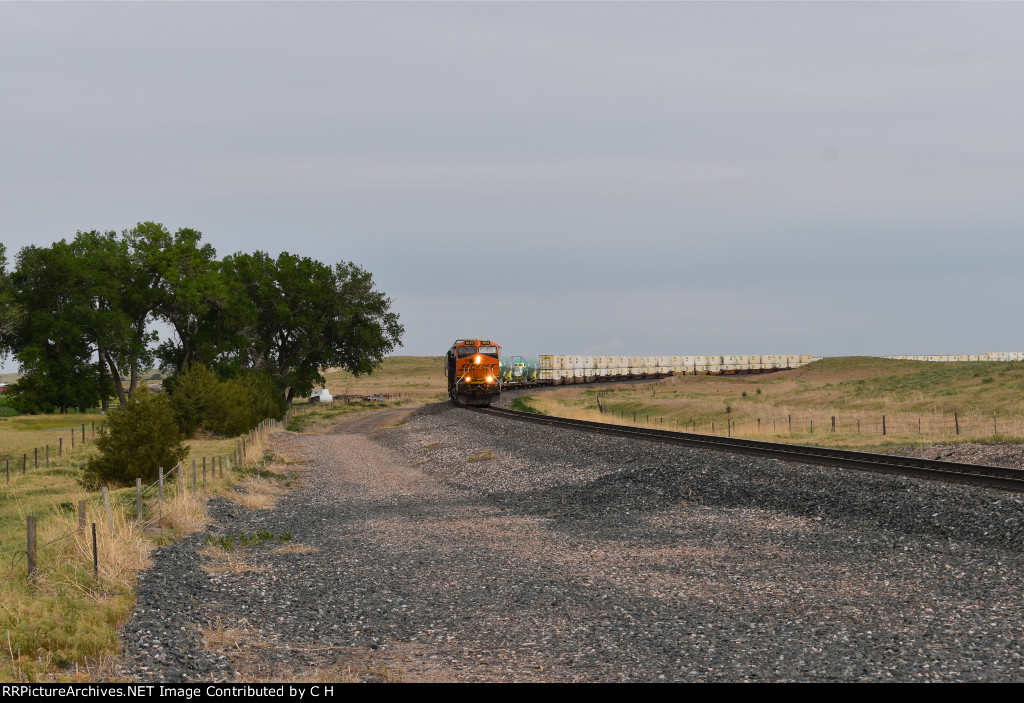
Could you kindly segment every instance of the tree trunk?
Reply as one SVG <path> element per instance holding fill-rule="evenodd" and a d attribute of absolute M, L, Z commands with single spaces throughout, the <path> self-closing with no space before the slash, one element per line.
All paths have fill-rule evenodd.
<path fill-rule="evenodd" d="M 121 376 L 117 369 L 115 362 L 108 354 L 106 360 L 110 369 L 111 375 L 122 406 L 126 405 L 127 401 L 122 382 Z"/>

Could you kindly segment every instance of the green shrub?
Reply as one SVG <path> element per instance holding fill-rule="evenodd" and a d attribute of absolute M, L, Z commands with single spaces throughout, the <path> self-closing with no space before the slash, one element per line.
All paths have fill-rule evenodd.
<path fill-rule="evenodd" d="M 211 369 L 200 364 L 189 364 L 184 371 L 165 383 L 170 395 L 170 402 L 181 433 L 184 437 L 192 437 L 199 428 L 204 425 L 219 402 L 218 398 L 221 382 Z"/>
<path fill-rule="evenodd" d="M 210 368 L 197 364 L 192 364 L 183 372 L 166 383 L 177 420 L 182 433 L 185 437 L 192 437 L 200 428 L 222 436 L 237 436 L 244 433 L 266 418 L 282 419 L 286 408 L 283 392 L 268 374 L 252 371 L 246 372 L 235 378 L 222 382 Z"/>
<path fill-rule="evenodd" d="M 99 431 L 96 442 L 99 453 L 86 462 L 81 483 L 91 491 L 103 485 L 132 485 L 137 477 L 147 482 L 157 479 L 159 467 L 169 470 L 185 457 L 187 450 L 182 443 L 178 424 L 167 395 L 138 392 L 127 404 L 108 415 L 106 426 Z"/>

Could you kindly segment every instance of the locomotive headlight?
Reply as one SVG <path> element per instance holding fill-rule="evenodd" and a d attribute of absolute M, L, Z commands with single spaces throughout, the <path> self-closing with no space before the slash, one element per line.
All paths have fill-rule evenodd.
<path fill-rule="evenodd" d="M 486 378 L 487 383 L 492 383 L 494 382 L 494 378 L 492 375 L 488 375 Z"/>
<path fill-rule="evenodd" d="M 480 364 L 481 360 L 481 358 L 478 354 L 475 358 L 475 363 Z"/>

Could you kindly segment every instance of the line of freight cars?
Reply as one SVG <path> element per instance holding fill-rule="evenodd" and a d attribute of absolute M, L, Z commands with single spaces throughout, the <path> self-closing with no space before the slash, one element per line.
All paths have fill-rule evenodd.
<path fill-rule="evenodd" d="M 507 385 L 554 385 L 662 377 L 672 375 L 711 375 L 761 373 L 803 366 L 816 359 L 810 355 L 748 355 L 726 356 L 598 356 L 576 355 L 540 355 L 537 361 L 519 356 L 501 360 L 502 382 Z"/>
<path fill-rule="evenodd" d="M 891 356 L 885 358 L 900 360 L 931 361 L 944 362 L 963 362 L 986 361 L 1024 361 L 1024 352 L 1006 352 L 1002 353 L 993 353 L 974 355 L 944 355 L 922 356 Z"/>

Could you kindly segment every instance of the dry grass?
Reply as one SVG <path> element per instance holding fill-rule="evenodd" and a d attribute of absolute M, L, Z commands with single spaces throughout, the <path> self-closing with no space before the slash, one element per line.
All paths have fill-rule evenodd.
<path fill-rule="evenodd" d="M 200 551 L 201 555 L 205 556 L 208 560 L 199 567 L 205 572 L 210 574 L 225 573 L 236 573 L 265 572 L 271 570 L 266 566 L 256 565 L 247 559 L 247 552 L 243 550 L 227 550 L 215 543 L 205 544 Z"/>
<path fill-rule="evenodd" d="M 356 378 L 350 374 L 338 369 L 328 369 L 324 371 L 328 387 L 335 397 L 368 395 L 384 393 L 394 394 L 401 393 L 404 398 L 416 402 L 433 402 L 447 397 L 447 384 L 444 369 L 444 357 L 413 357 L 393 356 L 384 360 L 380 368 L 373 373 Z"/>
<path fill-rule="evenodd" d="M 297 543 L 289 543 L 273 550 L 273 553 L 278 554 L 308 554 L 319 553 L 320 550 L 314 547 Z"/>
<path fill-rule="evenodd" d="M 208 650 L 225 654 L 243 651 L 244 645 L 252 640 L 255 633 L 246 620 L 238 621 L 239 625 L 231 626 L 225 626 L 221 618 L 217 617 L 214 622 L 200 632 L 203 644 Z"/>
<path fill-rule="evenodd" d="M 265 510 L 273 508 L 280 496 L 286 492 L 286 488 L 282 486 L 280 482 L 270 479 L 254 477 L 242 481 L 239 487 L 243 489 L 229 492 L 225 494 L 227 498 L 247 509 L 254 510 Z"/>
<path fill-rule="evenodd" d="M 1024 441 L 1024 362 L 929 363 L 854 357 L 823 360 L 799 369 L 763 375 L 707 376 L 678 376 L 647 384 L 587 384 L 555 389 L 519 400 L 537 411 L 564 417 L 618 424 L 825 446 L 874 447 L 956 441 Z M 598 394 L 606 411 L 602 415 L 597 406 Z M 882 415 L 887 426 L 882 434 Z M 958 419 L 961 433 L 955 433 Z"/>

